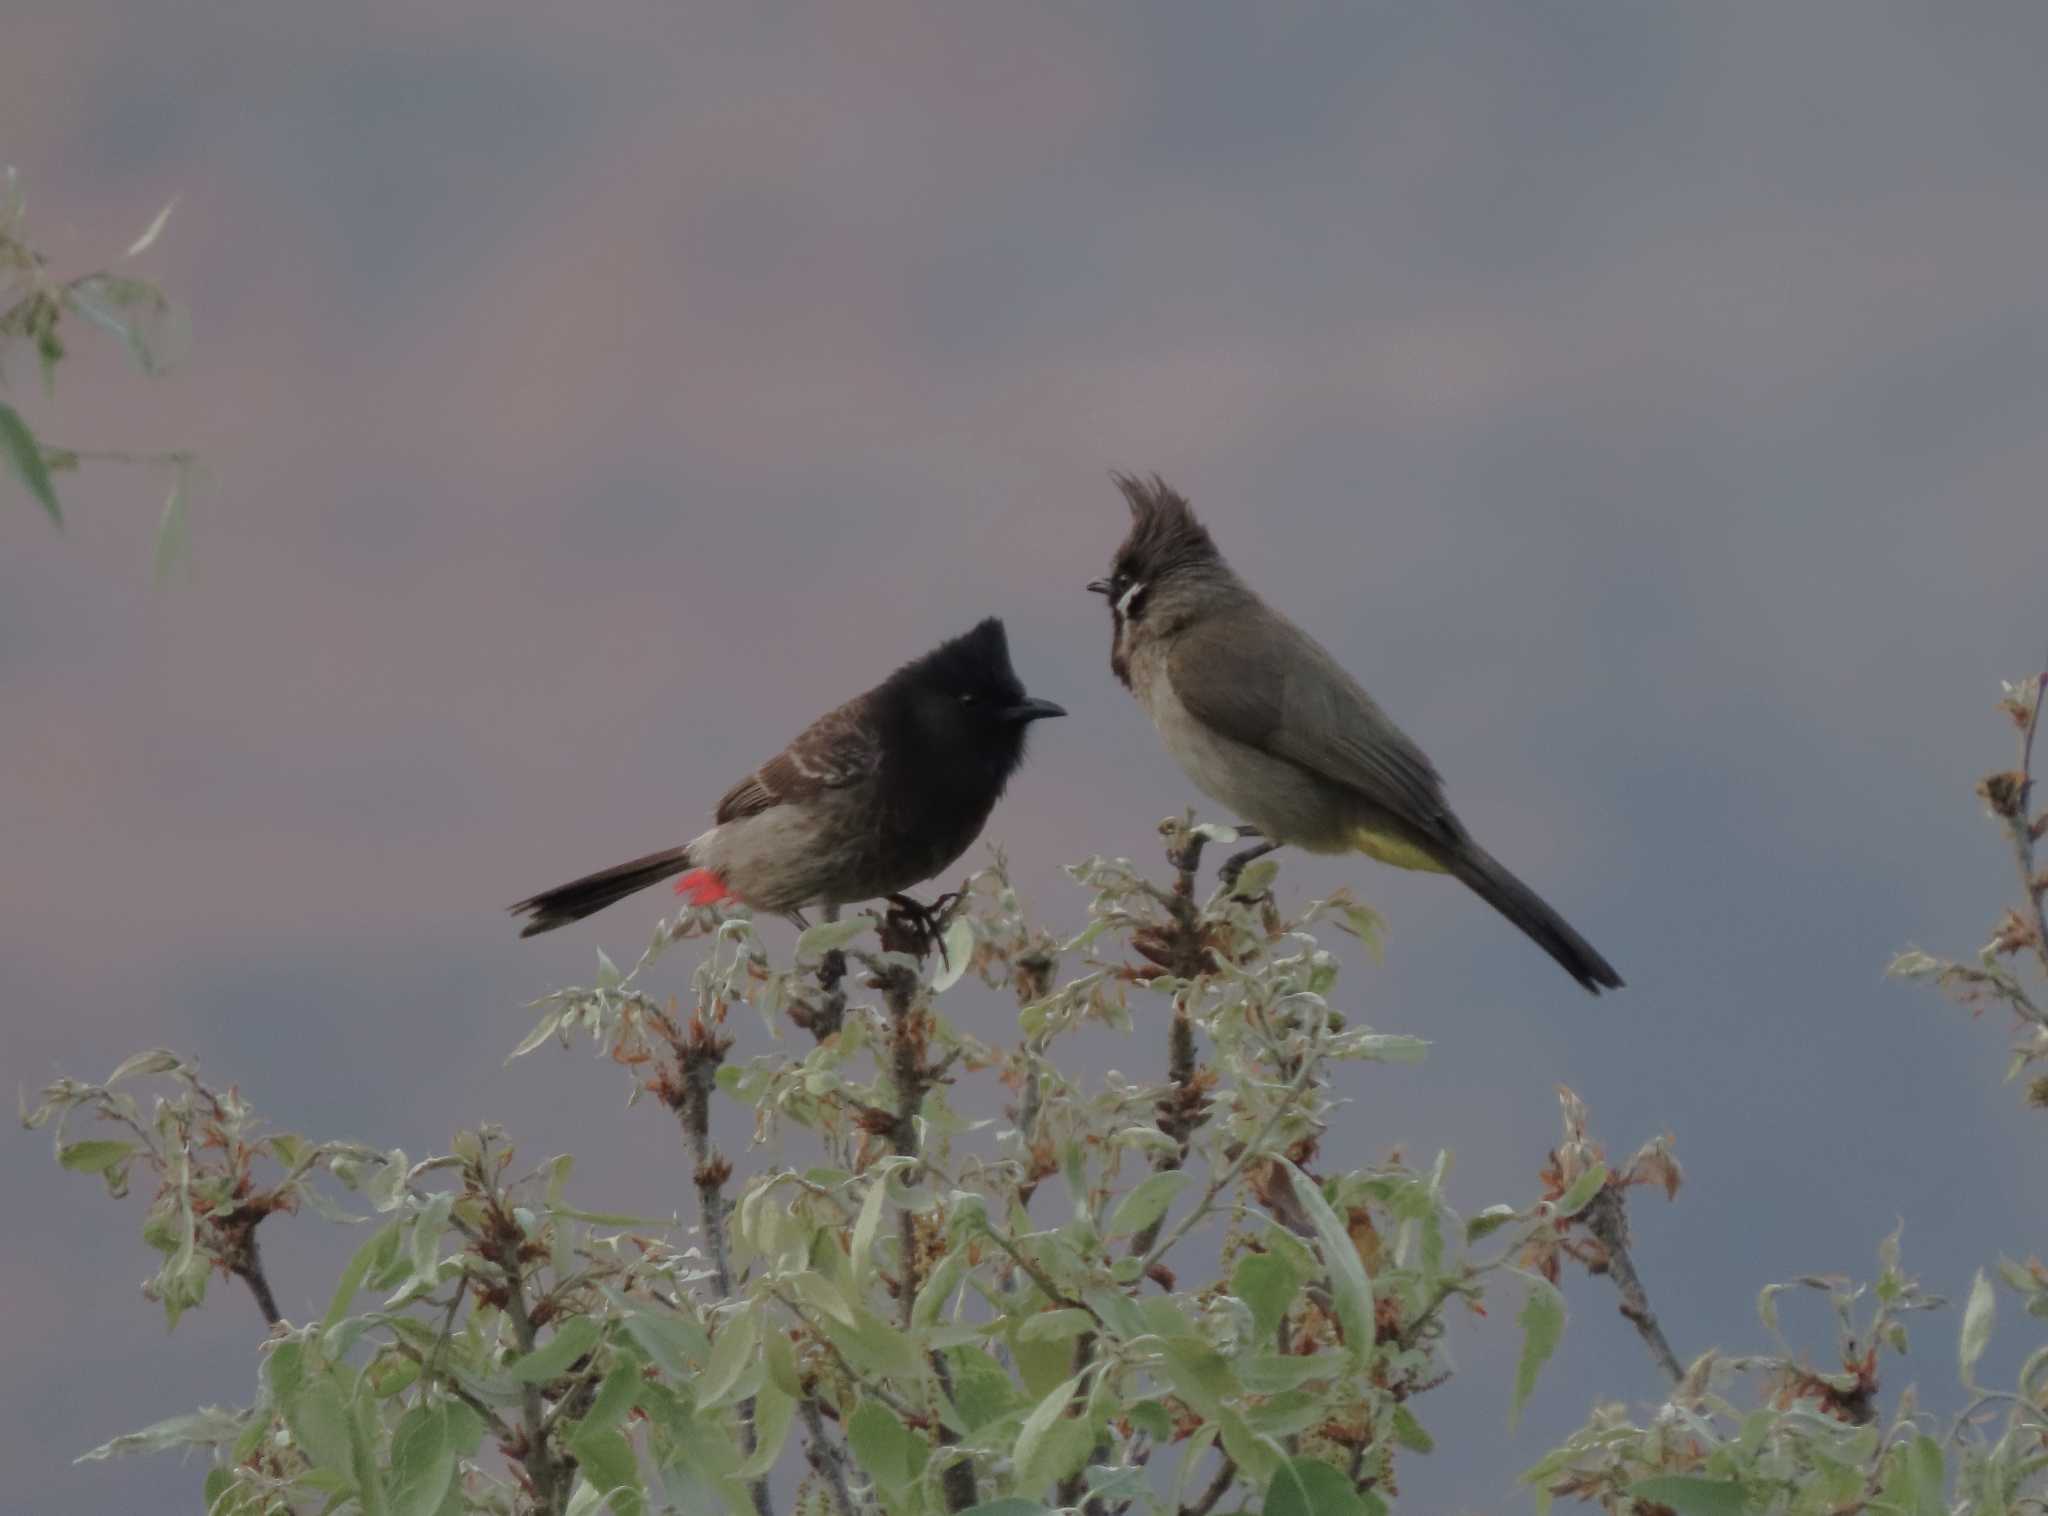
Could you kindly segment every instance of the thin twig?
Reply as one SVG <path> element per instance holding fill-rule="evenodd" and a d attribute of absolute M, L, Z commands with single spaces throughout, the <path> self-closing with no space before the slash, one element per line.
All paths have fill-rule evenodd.
<path fill-rule="evenodd" d="M 1099 1321 L 1095 1311 L 1084 1303 L 1065 1294 L 1038 1266 L 1033 1263 L 1007 1235 L 991 1227 L 979 1233 L 1007 1254 L 1048 1299 L 1063 1307 L 1085 1310 Z"/>
<path fill-rule="evenodd" d="M 894 1155 L 918 1161 L 917 1119 L 926 1094 L 941 1074 L 927 1060 L 930 1017 L 918 1004 L 916 977 L 902 965 L 874 965 L 888 1012 L 891 1031 L 890 1073 L 897 1104 L 889 1134 Z M 911 1206 L 898 1207 L 899 1265 L 899 1315 L 903 1330 L 910 1331 L 919 1283 L 917 1214 Z M 940 1477 L 947 1511 L 963 1511 L 979 1503 L 977 1475 L 971 1458 L 963 1458 L 947 1466 Z M 942 1392 L 950 1400 L 953 1390 L 950 1371 L 943 1355 L 934 1349 L 927 1357 Z M 957 1442 L 956 1436 L 941 1424 L 936 1434 L 942 1445 Z M 904 1182 L 911 1183 L 916 1170 L 908 1170 Z"/>
<path fill-rule="evenodd" d="M 562 1516 L 573 1479 L 573 1467 L 552 1454 L 541 1386 L 535 1382 L 522 1385 L 521 1403 L 523 1434 L 518 1460 L 525 1471 L 540 1510 L 548 1516 Z M 522 1358 L 536 1351 L 537 1331 L 525 1299 L 526 1277 L 519 1257 L 525 1234 L 496 1196 L 492 1194 L 491 1258 L 503 1275 L 506 1296 L 503 1308 L 512 1326 Z"/>
<path fill-rule="evenodd" d="M 1286 1094 L 1223 1174 L 1211 1180 L 1195 1208 L 1168 1234 L 1154 1245 L 1144 1258 L 1140 1273 L 1147 1273 L 1177 1243 L 1205 1218 L 1217 1197 L 1231 1186 L 1255 1157 L 1259 1156 L 1267 1138 L 1308 1089 L 1321 1062 L 1320 1052 L 1311 1054 L 1289 1086 Z"/>
<path fill-rule="evenodd" d="M 263 1265 L 257 1235 L 257 1225 L 268 1212 L 260 1211 L 253 1216 L 236 1222 L 229 1234 L 231 1251 L 226 1261 L 230 1272 L 243 1281 L 251 1292 L 268 1327 L 274 1328 L 283 1320 Z"/>
<path fill-rule="evenodd" d="M 2048 974 L 2048 912 L 2044 912 L 2044 891 L 2035 867 L 2034 836 L 2029 809 L 2032 782 L 2031 755 L 2044 701 L 2048 699 L 2048 672 L 2037 676 L 2030 717 L 2023 734 L 2018 786 L 2014 804 L 2004 818 L 2013 844 L 2022 887 L 2022 899 L 2032 928 L 2034 949 L 2044 972 Z"/>
<path fill-rule="evenodd" d="M 1207 1516 L 1234 1482 L 1239 1469 L 1233 1459 L 1226 1455 L 1214 1478 L 1194 1504 L 1180 1507 L 1180 1516 Z"/>
<path fill-rule="evenodd" d="M 1146 883 L 1145 889 L 1166 908 L 1169 924 L 1153 948 L 1165 969 L 1192 985 L 1209 967 L 1194 890 L 1207 838 L 1193 829 L 1190 819 L 1167 824 L 1167 858 L 1177 874 L 1170 894 Z M 1155 1173 L 1182 1168 L 1186 1162 L 1194 1132 L 1207 1119 L 1208 1101 L 1198 1081 L 1197 1049 L 1188 1004 L 1189 990 L 1184 990 L 1175 997 L 1168 1029 L 1168 1079 L 1172 1091 L 1157 1102 L 1158 1126 L 1175 1144 L 1175 1149 L 1154 1159 Z M 1163 1214 L 1138 1232 L 1129 1245 L 1130 1255 L 1149 1258 L 1165 1220 Z"/>
<path fill-rule="evenodd" d="M 772 1294 L 793 1317 L 809 1329 L 811 1337 L 829 1354 L 848 1381 L 858 1386 L 863 1395 L 883 1405 L 907 1422 L 921 1423 L 925 1416 L 882 1384 L 864 1376 L 845 1356 L 826 1333 L 818 1321 L 794 1297 L 779 1290 L 770 1290 Z"/>
<path fill-rule="evenodd" d="M 677 1077 L 664 1091 L 678 1118 L 693 1164 L 693 1180 L 699 1203 L 699 1229 L 712 1264 L 713 1283 L 720 1300 L 730 1300 L 733 1290 L 726 1222 L 729 1206 L 723 1190 L 732 1173 L 731 1165 L 710 1142 L 710 1102 L 717 1071 L 731 1045 L 731 1039 L 711 1029 L 699 1014 L 670 1042 L 677 1061 Z M 758 1445 L 755 1398 L 747 1396 L 737 1407 L 741 1451 L 751 1458 Z M 748 1480 L 749 1497 L 758 1516 L 774 1516 L 769 1479 L 765 1473 Z"/>
<path fill-rule="evenodd" d="M 834 1508 L 842 1516 L 855 1516 L 856 1508 L 847 1478 L 845 1452 L 830 1436 L 815 1398 L 806 1394 L 799 1402 L 798 1408 L 808 1435 L 805 1454 L 808 1463 L 829 1490 Z"/>
<path fill-rule="evenodd" d="M 1658 1368 L 1675 1384 L 1683 1380 L 1684 1369 L 1658 1323 L 1628 1249 L 1629 1233 L 1622 1187 L 1609 1182 L 1578 1216 L 1589 1232 L 1600 1242 L 1606 1253 L 1606 1268 L 1621 1295 L 1620 1312 L 1638 1330 Z"/>

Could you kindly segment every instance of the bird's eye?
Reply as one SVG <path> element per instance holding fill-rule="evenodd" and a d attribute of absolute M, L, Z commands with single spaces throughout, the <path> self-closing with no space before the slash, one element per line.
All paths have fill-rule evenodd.
<path fill-rule="evenodd" d="M 962 691 L 955 696 L 962 705 L 974 705 L 977 701 L 977 695 L 970 691 Z"/>

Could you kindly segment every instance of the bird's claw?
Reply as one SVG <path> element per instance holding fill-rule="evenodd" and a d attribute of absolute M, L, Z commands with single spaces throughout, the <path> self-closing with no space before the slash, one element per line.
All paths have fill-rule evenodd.
<path fill-rule="evenodd" d="M 1218 871 L 1219 881 L 1227 892 L 1234 893 L 1240 876 L 1246 866 L 1260 857 L 1277 850 L 1280 844 L 1270 841 L 1262 841 L 1252 847 L 1244 849 L 1226 859 Z M 1240 835 L 1261 836 L 1256 830 L 1247 828 L 1240 831 Z"/>
<path fill-rule="evenodd" d="M 961 891 L 943 893 L 928 906 L 905 894 L 885 896 L 891 908 L 883 926 L 884 946 L 903 950 L 922 960 L 936 947 L 944 966 L 951 967 L 942 935 L 965 898 Z"/>

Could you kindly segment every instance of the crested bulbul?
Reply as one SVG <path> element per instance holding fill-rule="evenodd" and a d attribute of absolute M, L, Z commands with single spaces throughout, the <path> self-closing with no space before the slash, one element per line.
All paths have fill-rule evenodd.
<path fill-rule="evenodd" d="M 1112 670 L 1148 712 L 1169 751 L 1196 786 L 1257 829 L 1266 842 L 1230 861 L 1235 866 L 1285 843 L 1324 853 L 1359 851 L 1397 867 L 1447 873 L 1459 879 L 1535 942 L 1590 992 L 1622 987 L 1620 976 L 1560 915 L 1476 843 L 1445 801 L 1441 780 L 1430 761 L 1322 646 L 1259 598 L 1229 567 L 1186 501 L 1156 476 L 1146 479 L 1115 476 L 1133 519 L 1108 576 L 1087 586 L 1107 598 L 1113 619 Z"/>
<path fill-rule="evenodd" d="M 676 892 L 700 906 L 731 898 L 762 910 L 797 916 L 805 905 L 835 906 L 887 896 L 915 913 L 923 910 L 901 893 L 946 869 L 972 845 L 1023 756 L 1029 723 L 1065 713 L 1056 703 L 1028 697 L 1012 666 L 1002 621 L 992 617 L 893 672 L 885 681 L 820 717 L 776 756 L 734 785 L 718 804 L 713 825 L 687 843 L 558 886 L 510 907 L 529 918 L 520 934 L 527 937 L 571 922 L 679 873 Z"/>

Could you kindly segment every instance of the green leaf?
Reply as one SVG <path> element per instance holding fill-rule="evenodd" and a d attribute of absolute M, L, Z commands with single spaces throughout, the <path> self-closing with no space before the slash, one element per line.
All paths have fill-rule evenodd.
<path fill-rule="evenodd" d="M 877 1173 L 871 1175 L 868 1189 L 852 1232 L 851 1245 L 851 1267 L 855 1281 L 863 1288 L 871 1287 L 877 1273 L 873 1252 L 887 1199 L 887 1184 L 885 1175 Z"/>
<path fill-rule="evenodd" d="M 739 1468 L 738 1478 L 749 1479 L 767 1474 L 778 1460 L 793 1423 L 796 1399 L 776 1385 L 771 1379 L 763 1384 L 755 1399 L 756 1453 Z"/>
<path fill-rule="evenodd" d="M 1428 1454 L 1434 1450 L 1434 1440 L 1408 1407 L 1397 1403 L 1393 1409 L 1392 1428 L 1396 1442 L 1414 1452 Z"/>
<path fill-rule="evenodd" d="M 64 1144 L 58 1150 L 58 1161 L 63 1168 L 77 1172 L 102 1173 L 119 1163 L 137 1150 L 137 1143 L 119 1139 L 91 1139 Z"/>
<path fill-rule="evenodd" d="M 368 1274 L 375 1269 L 381 1269 L 395 1254 L 399 1237 L 400 1225 L 394 1221 L 380 1229 L 357 1250 L 346 1265 L 338 1282 L 322 1325 L 323 1332 L 330 1331 L 342 1320 Z"/>
<path fill-rule="evenodd" d="M 1020 1497 L 1006 1497 L 995 1500 L 980 1503 L 962 1512 L 960 1516 L 1053 1516 L 1052 1510 L 1036 1501 Z"/>
<path fill-rule="evenodd" d="M 1466 1228 L 1466 1240 L 1468 1244 L 1475 1243 L 1517 1218 L 1518 1213 L 1512 1206 L 1497 1204 L 1486 1208 L 1468 1222 Z"/>
<path fill-rule="evenodd" d="M 1338 911 L 1338 922 L 1343 929 L 1365 943 L 1376 963 L 1384 962 L 1384 919 L 1377 911 L 1356 902 L 1345 902 Z"/>
<path fill-rule="evenodd" d="M 710 1357 L 702 1376 L 695 1385 L 699 1410 L 714 1408 L 732 1397 L 742 1378 L 757 1360 L 758 1316 L 754 1310 L 742 1310 L 727 1319 L 712 1342 Z"/>
<path fill-rule="evenodd" d="M 1107 1235 L 1112 1238 L 1139 1233 L 1160 1220 L 1183 1188 L 1192 1180 L 1186 1170 L 1170 1169 L 1153 1173 L 1134 1187 L 1118 1204 L 1109 1221 Z"/>
<path fill-rule="evenodd" d="M 555 1035 L 566 1013 L 560 1009 L 554 1009 L 545 1014 L 536 1025 L 506 1057 L 508 1063 L 533 1051 Z"/>
<path fill-rule="evenodd" d="M 977 1347 L 961 1346 L 949 1350 L 947 1357 L 951 1370 L 953 1406 L 966 1429 L 972 1433 L 1021 1408 L 1025 1401 L 1011 1377 L 992 1355 Z"/>
<path fill-rule="evenodd" d="M 285 1418 L 296 1443 L 314 1465 L 347 1476 L 353 1464 L 349 1407 L 344 1393 L 330 1371 L 304 1382 L 283 1408 Z"/>
<path fill-rule="evenodd" d="M 772 1329 L 767 1332 L 764 1341 L 764 1360 L 767 1385 L 773 1385 L 790 1397 L 801 1397 L 804 1393 L 802 1372 L 791 1339 L 784 1331 Z"/>
<path fill-rule="evenodd" d="M 597 1322 L 588 1317 L 578 1316 L 564 1321 L 547 1342 L 509 1365 L 509 1372 L 516 1381 L 527 1384 L 543 1384 L 559 1377 L 576 1361 L 596 1345 L 602 1333 Z"/>
<path fill-rule="evenodd" d="M 1280 869 L 1280 862 L 1272 857 L 1254 861 L 1242 870 L 1232 894 L 1239 900 L 1253 901 L 1268 893 Z"/>
<path fill-rule="evenodd" d="M 430 1290 L 437 1284 L 442 1235 L 451 1215 L 455 1197 L 453 1191 L 440 1191 L 431 1197 L 411 1224 L 410 1249 L 412 1272 L 409 1281 L 400 1288 L 399 1295 Z"/>
<path fill-rule="evenodd" d="M 1026 1417 L 1012 1448 L 1018 1486 L 1027 1489 L 1039 1489 L 1055 1478 L 1050 1433 L 1060 1420 L 1084 1376 L 1077 1374 L 1064 1381 L 1041 1399 Z"/>
<path fill-rule="evenodd" d="M 1739 1481 L 1672 1475 L 1638 1481 L 1629 1488 L 1629 1494 L 1634 1500 L 1668 1506 L 1682 1516 L 1744 1516 L 1746 1509 L 1742 1485 Z"/>
<path fill-rule="evenodd" d="M 400 1420 L 391 1440 L 389 1500 L 392 1516 L 436 1516 L 452 1487 L 456 1471 L 456 1452 L 453 1444 L 451 1420 L 446 1404 L 417 1405 Z"/>
<path fill-rule="evenodd" d="M 913 1327 L 928 1327 L 936 1322 L 947 1301 L 957 1288 L 966 1271 L 967 1261 L 965 1248 L 956 1248 L 946 1254 L 933 1269 L 920 1288 L 913 1305 L 911 1323 Z"/>
<path fill-rule="evenodd" d="M 390 1516 L 382 1470 L 377 1455 L 377 1442 L 374 1409 L 368 1397 L 358 1395 L 351 1406 L 348 1427 L 350 1446 L 350 1471 L 361 1516 Z"/>
<path fill-rule="evenodd" d="M 198 1412 L 169 1418 L 136 1431 L 118 1436 L 78 1457 L 75 1462 L 99 1461 L 133 1452 L 155 1452 L 177 1447 L 218 1446 L 233 1442 L 245 1427 L 242 1415 L 211 1407 Z"/>
<path fill-rule="evenodd" d="M 158 238 L 178 202 L 178 196 L 174 195 L 164 206 L 146 229 L 126 250 L 123 257 L 134 258 L 147 250 Z"/>
<path fill-rule="evenodd" d="M 664 1375 L 680 1384 L 686 1383 L 695 1376 L 711 1351 L 710 1339 L 696 1323 L 673 1313 L 638 1310 L 627 1313 L 623 1322 L 627 1335 L 649 1356 Z"/>
<path fill-rule="evenodd" d="M 1017 1340 L 1029 1342 L 1059 1341 L 1068 1340 L 1092 1329 L 1095 1324 L 1094 1317 L 1086 1310 L 1075 1308 L 1064 1308 L 1038 1312 L 1026 1318 L 1016 1332 Z"/>
<path fill-rule="evenodd" d="M 906 1488 L 922 1470 L 924 1445 L 891 1411 L 876 1401 L 863 1398 L 846 1423 L 847 1443 L 857 1461 L 882 1490 L 894 1492 Z"/>
<path fill-rule="evenodd" d="M 1964 1386 L 1974 1388 L 1974 1374 L 1976 1365 L 1988 1345 L 1995 1320 L 1996 1304 L 1993 1287 L 1984 1271 L 1980 1267 L 1975 1276 L 1962 1320 L 1959 1343 L 1960 1377 Z"/>
<path fill-rule="evenodd" d="M 172 485 L 159 520 L 155 543 L 153 577 L 160 586 L 188 553 L 187 501 L 194 471 L 189 461 L 180 461 L 176 466 Z"/>
<path fill-rule="evenodd" d="M 814 963 L 829 952 L 846 947 L 866 932 L 873 923 L 868 915 L 858 914 L 835 921 L 819 922 L 807 928 L 800 934 L 795 947 L 795 958 L 800 963 Z"/>
<path fill-rule="evenodd" d="M 1255 1341 L 1270 1344 L 1279 1325 L 1286 1315 L 1303 1281 L 1286 1259 L 1272 1252 L 1246 1252 L 1238 1258 L 1233 1268 L 1230 1281 L 1230 1293 L 1244 1303 L 1253 1315 Z"/>
<path fill-rule="evenodd" d="M 1511 1428 L 1517 1424 L 1521 1411 L 1532 1392 L 1541 1369 L 1554 1352 L 1561 1337 L 1565 1321 L 1565 1308 L 1561 1294 L 1547 1282 L 1529 1275 L 1531 1285 L 1518 1319 L 1524 1335 L 1517 1367 L 1509 1420 Z"/>
<path fill-rule="evenodd" d="M 576 1455 L 582 1477 L 606 1502 L 605 1509 L 617 1516 L 640 1516 L 645 1506 L 637 1459 L 631 1445 L 621 1433 L 615 1430 L 586 1433 L 579 1431 L 568 1438 L 569 1449 Z"/>
<path fill-rule="evenodd" d="M 1261 1509 L 1262 1516 L 1362 1516 L 1366 1509 L 1347 1477 L 1333 1466 L 1314 1458 L 1298 1457 L 1289 1460 L 1276 1471 L 1268 1487 Z"/>
<path fill-rule="evenodd" d="M 144 280 L 102 273 L 89 275 L 67 286 L 65 306 L 125 342 L 138 368 L 154 377 L 167 371 L 181 359 L 188 344 L 189 330 L 183 313 L 156 286 Z"/>
<path fill-rule="evenodd" d="M 646 1362 L 631 1350 L 622 1350 L 615 1355 L 615 1365 L 605 1377 L 589 1407 L 577 1423 L 578 1435 L 591 1434 L 617 1428 L 631 1411 L 645 1382 L 642 1372 Z"/>
<path fill-rule="evenodd" d="M 1166 1360 L 1168 1381 L 1188 1405 L 1209 1420 L 1218 1419 L 1227 1398 L 1238 1392 L 1239 1384 L 1230 1362 L 1202 1339 L 1190 1336 L 1164 1339 L 1160 1347 Z"/>
<path fill-rule="evenodd" d="M 1317 1185 L 1288 1159 L 1275 1160 L 1291 1175 L 1295 1196 L 1312 1221 L 1320 1244 L 1319 1254 L 1330 1275 L 1333 1297 L 1348 1353 L 1360 1361 L 1374 1345 L 1374 1308 L 1371 1285 L 1347 1228 L 1324 1199 Z"/>
<path fill-rule="evenodd" d="M 1126 1415 L 1134 1430 L 1146 1432 L 1157 1443 L 1164 1444 L 1171 1440 L 1173 1429 L 1173 1417 L 1162 1402 L 1154 1399 L 1146 1399 L 1126 1407 Z"/>
<path fill-rule="evenodd" d="M 26 424 L 12 407 L 0 402 L 0 449 L 25 488 L 43 505 L 53 524 L 62 527 L 61 509 L 39 444 Z"/>
<path fill-rule="evenodd" d="M 1575 1216 L 1591 1203 L 1607 1180 L 1608 1172 L 1605 1164 L 1595 1163 L 1578 1177 L 1568 1189 L 1553 1205 L 1553 1217 L 1562 1220 Z"/>
<path fill-rule="evenodd" d="M 1405 1034 L 1372 1034 L 1359 1037 L 1356 1044 L 1360 1056 L 1385 1063 L 1404 1065 L 1419 1064 L 1425 1062 L 1430 1044 L 1426 1039 Z"/>
<path fill-rule="evenodd" d="M 972 962 L 976 948 L 976 938 L 972 922 L 964 912 L 954 916 L 947 926 L 941 941 L 942 954 L 939 967 L 932 981 L 931 988 L 934 994 L 945 992 L 963 976 Z"/>

